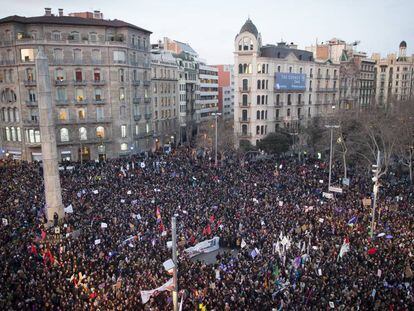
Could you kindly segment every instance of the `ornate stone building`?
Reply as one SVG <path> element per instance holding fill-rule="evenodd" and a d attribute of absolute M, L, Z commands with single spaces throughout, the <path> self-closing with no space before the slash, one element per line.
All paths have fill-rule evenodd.
<path fill-rule="evenodd" d="M 154 143 L 152 124 L 150 55 L 150 31 L 119 20 L 105 20 L 99 11 L 72 14 L 66 17 L 60 9 L 59 14 L 53 15 L 50 9 L 46 9 L 44 16 L 30 17 L 10 16 L 0 20 L 0 123 L 2 150 L 18 158 L 29 160 L 41 160 L 40 135 L 38 123 L 37 90 L 34 60 L 38 50 L 43 49 L 48 59 L 53 95 L 53 114 L 55 118 L 57 143 L 60 160 L 93 160 L 126 155 L 152 148 Z"/>

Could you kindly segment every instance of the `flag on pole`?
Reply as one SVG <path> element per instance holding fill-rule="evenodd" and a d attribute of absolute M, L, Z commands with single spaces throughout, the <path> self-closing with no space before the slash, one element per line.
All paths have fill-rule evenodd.
<path fill-rule="evenodd" d="M 346 254 L 350 250 L 350 246 L 349 239 L 347 238 L 345 238 L 340 250 L 340 252 L 338 256 L 338 261 L 340 256 L 341 259 L 345 253 Z"/>
<path fill-rule="evenodd" d="M 173 290 L 174 285 L 173 283 L 173 279 L 171 279 L 169 280 L 161 286 L 155 289 L 151 290 L 146 290 L 140 291 L 141 295 L 142 303 L 144 304 L 148 302 L 150 298 L 155 292 L 159 292 L 168 290 L 169 291 Z"/>
<path fill-rule="evenodd" d="M 355 216 L 353 217 L 348 221 L 347 225 L 352 226 L 357 223 L 358 218 L 359 217 Z"/>

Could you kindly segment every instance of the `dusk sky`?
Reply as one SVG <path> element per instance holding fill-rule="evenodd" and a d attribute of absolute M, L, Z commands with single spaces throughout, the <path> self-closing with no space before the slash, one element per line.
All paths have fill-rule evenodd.
<path fill-rule="evenodd" d="M 210 0 L 206 1 L 186 0 L 128 0 L 116 1 L 102 0 L 98 1 L 64 0 L 0 0 L 2 17 L 11 15 L 32 16 L 44 15 L 44 7 L 51 7 L 53 13 L 57 14 L 58 8 L 64 8 L 64 13 L 100 10 L 106 19 L 120 19 L 152 31 L 151 43 L 165 36 L 188 43 L 210 64 L 233 63 L 233 52 L 234 38 L 249 15 L 262 35 L 263 44 L 276 43 L 281 39 L 298 44 L 300 49 L 315 42 L 316 38 L 320 42 L 336 37 L 351 42 L 357 40 L 362 41 L 357 50 L 366 51 L 370 56 L 372 52 L 379 52 L 384 56 L 388 53 L 398 51 L 398 46 L 401 40 L 407 41 L 409 55 L 414 52 L 414 24 L 411 19 L 414 8 L 414 0 L 297 0 L 293 1 L 265 0 Z"/>

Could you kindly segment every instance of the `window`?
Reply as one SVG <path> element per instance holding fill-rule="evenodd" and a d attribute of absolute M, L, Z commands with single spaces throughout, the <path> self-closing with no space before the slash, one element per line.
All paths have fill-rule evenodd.
<path fill-rule="evenodd" d="M 33 69 L 31 68 L 27 68 L 26 71 L 26 80 L 29 81 L 34 81 L 34 76 Z"/>
<path fill-rule="evenodd" d="M 277 94 L 276 97 L 276 105 L 279 105 L 280 103 L 280 94 Z"/>
<path fill-rule="evenodd" d="M 79 139 L 82 140 L 87 140 L 87 131 L 85 127 L 81 127 L 80 129 L 79 127 Z"/>
<path fill-rule="evenodd" d="M 121 151 L 125 151 L 129 148 L 128 147 L 127 143 L 121 143 L 120 145 Z"/>
<path fill-rule="evenodd" d="M 257 120 L 260 120 L 260 110 L 257 110 L 256 117 Z"/>
<path fill-rule="evenodd" d="M 291 94 L 288 94 L 288 100 L 287 98 L 288 102 L 288 103 L 286 104 L 291 105 Z"/>
<path fill-rule="evenodd" d="M 242 126 L 242 133 L 243 135 L 247 135 L 247 125 L 245 124 L 243 125 Z"/>
<path fill-rule="evenodd" d="M 29 96 L 29 101 L 32 102 L 36 102 L 36 94 L 34 89 L 30 89 L 28 90 Z"/>
<path fill-rule="evenodd" d="M 76 88 L 75 91 L 76 100 L 77 102 L 81 102 L 84 101 L 84 90 L 81 88 Z"/>
<path fill-rule="evenodd" d="M 138 76 L 137 71 L 135 68 L 133 71 L 133 81 L 138 81 Z"/>
<path fill-rule="evenodd" d="M 3 90 L 1 94 L 1 101 L 4 103 L 9 103 L 16 102 L 17 98 L 15 92 L 12 90 L 8 88 L 7 88 Z"/>
<path fill-rule="evenodd" d="M 126 63 L 126 55 L 125 51 L 114 51 L 113 54 L 114 62 L 117 63 Z"/>
<path fill-rule="evenodd" d="M 69 141 L 69 132 L 67 128 L 61 128 L 60 131 L 60 139 L 62 142 L 66 142 Z"/>
<path fill-rule="evenodd" d="M 64 69 L 60 68 L 57 68 L 55 71 L 55 77 L 56 81 L 62 81 L 66 80 L 66 75 Z"/>
<path fill-rule="evenodd" d="M 119 100 L 124 101 L 125 99 L 125 90 L 124 88 L 120 88 L 119 91 Z"/>
<path fill-rule="evenodd" d="M 5 128 L 6 134 L 6 141 L 10 141 L 11 139 L 10 132 L 10 128 L 8 127 Z"/>
<path fill-rule="evenodd" d="M 121 82 L 125 82 L 125 80 L 124 69 L 119 69 L 119 81 Z"/>
<path fill-rule="evenodd" d="M 66 89 L 61 87 L 60 87 L 58 88 L 57 89 L 57 100 L 59 101 L 63 101 L 67 100 L 67 96 Z"/>
<path fill-rule="evenodd" d="M 84 108 L 80 108 L 77 110 L 78 120 L 85 120 L 86 118 L 86 109 Z"/>
<path fill-rule="evenodd" d="M 287 109 L 287 116 L 290 117 L 290 109 Z"/>
<path fill-rule="evenodd" d="M 73 58 L 75 63 L 81 63 L 82 61 L 82 53 L 80 49 L 74 49 L 73 52 Z"/>
<path fill-rule="evenodd" d="M 243 94 L 242 97 L 242 104 L 243 106 L 247 106 L 248 104 L 248 96 L 247 94 Z"/>
<path fill-rule="evenodd" d="M 281 67 L 280 64 L 277 68 L 277 72 L 280 72 L 281 71 Z"/>
<path fill-rule="evenodd" d="M 102 138 L 102 140 L 105 136 L 105 131 L 104 127 L 100 126 L 99 125 L 96 129 L 96 135 L 98 138 Z"/>
<path fill-rule="evenodd" d="M 71 32 L 68 38 L 69 40 L 78 41 L 80 40 L 80 36 L 78 32 L 74 31 L 72 32 Z"/>
<path fill-rule="evenodd" d="M 256 127 L 256 135 L 259 135 L 260 133 L 260 127 L 258 124 Z"/>
<path fill-rule="evenodd" d="M 104 108 L 102 107 L 96 107 L 96 110 L 97 120 L 100 121 L 104 119 Z"/>
<path fill-rule="evenodd" d="M 121 125 L 121 136 L 122 138 L 126 138 L 127 136 L 126 129 L 126 125 Z"/>
<path fill-rule="evenodd" d="M 61 33 L 58 31 L 53 31 L 52 34 L 52 40 L 56 41 L 60 41 L 61 39 Z"/>
<path fill-rule="evenodd" d="M 95 32 L 91 32 L 89 35 L 89 40 L 92 42 L 96 42 L 97 40 L 97 34 Z"/>
<path fill-rule="evenodd" d="M 36 49 L 21 49 L 21 61 L 24 62 L 34 62 L 35 56 L 35 55 L 37 51 Z"/>
<path fill-rule="evenodd" d="M 68 109 L 66 108 L 61 108 L 59 109 L 58 118 L 60 120 L 68 120 Z"/>
<path fill-rule="evenodd" d="M 57 63 L 62 63 L 63 61 L 63 53 L 62 49 L 54 49 L 53 52 L 54 61 Z"/>
<path fill-rule="evenodd" d="M 101 60 L 101 54 L 99 49 L 93 49 L 92 52 L 92 62 L 99 63 Z"/>
<path fill-rule="evenodd" d="M 21 142 L 21 131 L 20 127 L 17 127 L 17 141 Z"/>
<path fill-rule="evenodd" d="M 13 108 L 13 115 L 15 122 L 19 122 L 20 121 L 20 117 L 18 108 Z"/>
<path fill-rule="evenodd" d="M 78 69 L 75 70 L 75 81 L 78 82 L 82 82 L 83 80 L 83 75 L 82 70 L 78 68 Z"/>
<path fill-rule="evenodd" d="M 243 79 L 242 84 L 243 82 L 243 90 L 247 91 L 248 89 L 248 79 Z"/>
<path fill-rule="evenodd" d="M 98 101 L 102 100 L 102 90 L 100 88 L 96 88 L 95 90 L 94 88 L 94 98 L 97 102 Z"/>

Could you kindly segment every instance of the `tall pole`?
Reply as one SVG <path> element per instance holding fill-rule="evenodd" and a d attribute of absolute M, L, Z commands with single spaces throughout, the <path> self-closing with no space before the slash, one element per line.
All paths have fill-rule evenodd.
<path fill-rule="evenodd" d="M 56 144 L 56 139 L 55 126 L 53 114 L 51 83 L 49 71 L 48 59 L 44 53 L 43 48 L 40 48 L 35 60 L 36 69 L 38 98 L 39 114 L 39 125 L 41 136 L 41 146 L 43 166 L 44 185 L 46 204 L 46 216 L 50 226 L 53 221 L 56 213 L 60 220 L 64 217 L 64 209 L 62 201 L 61 187 L 58 166 L 58 156 Z"/>
<path fill-rule="evenodd" d="M 218 146 L 217 142 L 218 128 L 217 130 L 218 124 L 218 116 L 216 113 L 215 118 L 215 165 L 217 168 L 217 144 Z"/>
<path fill-rule="evenodd" d="M 379 176 L 380 158 L 380 152 L 378 149 L 377 156 L 377 161 L 375 169 L 375 173 L 373 191 L 374 196 L 373 201 L 373 203 L 371 225 L 371 238 L 372 238 L 374 234 L 375 216 L 377 200 L 377 197 L 379 185 L 378 176 Z"/>
<path fill-rule="evenodd" d="M 172 292 L 173 298 L 173 309 L 174 311 L 178 311 L 178 282 L 177 259 L 177 246 L 176 225 L 176 218 L 174 215 L 172 218 L 172 259 L 174 264 L 173 273 L 173 283 L 174 287 Z"/>
<path fill-rule="evenodd" d="M 333 129 L 335 128 L 339 128 L 339 125 L 325 125 L 326 128 L 330 128 L 330 153 L 329 170 L 329 175 L 328 188 L 328 192 L 331 186 L 332 167 L 333 149 Z"/>

